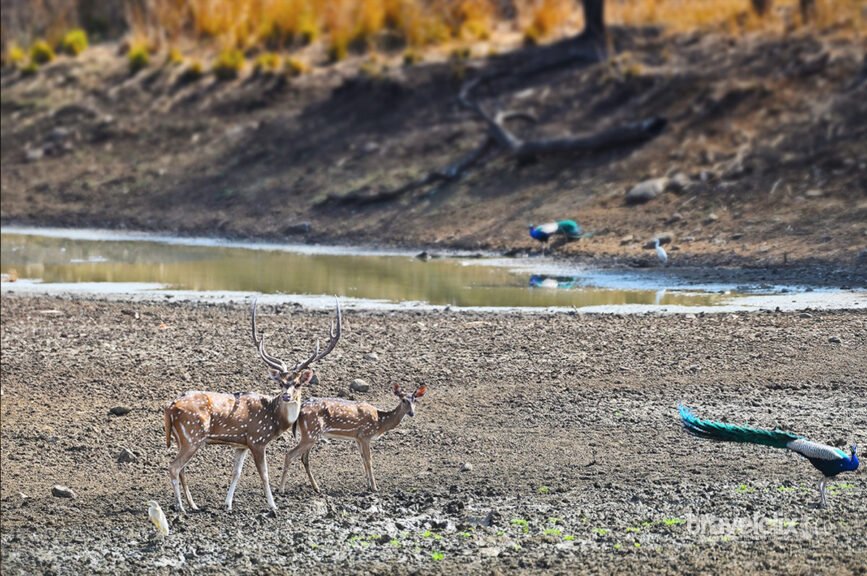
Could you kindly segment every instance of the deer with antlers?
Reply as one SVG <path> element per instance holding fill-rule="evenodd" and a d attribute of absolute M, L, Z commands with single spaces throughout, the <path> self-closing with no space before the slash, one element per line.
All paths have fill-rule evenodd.
<path fill-rule="evenodd" d="M 225 502 L 227 510 L 231 511 L 233 498 L 247 454 L 251 452 L 263 483 L 268 505 L 272 511 L 276 511 L 270 487 L 266 457 L 266 446 L 288 429 L 298 418 L 301 408 L 301 388 L 317 383 L 317 378 L 311 365 L 328 355 L 335 347 L 341 335 L 341 313 L 338 301 L 336 308 L 336 323 L 332 323 L 328 345 L 320 352 L 318 339 L 313 353 L 306 359 L 289 368 L 286 363 L 266 352 L 264 332 L 259 338 L 256 323 L 256 299 L 251 306 L 252 338 L 260 357 L 268 367 L 271 377 L 281 388 L 280 394 L 270 397 L 251 392 L 229 394 L 213 392 L 189 391 L 168 405 L 164 411 L 166 446 L 170 447 L 173 436 L 179 447 L 178 455 L 169 466 L 169 473 L 179 511 L 185 512 L 181 499 L 181 486 L 191 509 L 198 510 L 189 491 L 184 471 L 185 466 L 204 444 L 224 444 L 235 448 L 234 471 Z"/>
<path fill-rule="evenodd" d="M 313 398 L 303 403 L 299 417 L 292 427 L 293 435 L 300 433 L 299 443 L 286 454 L 280 485 L 281 492 L 285 491 L 289 466 L 292 460 L 300 456 L 307 475 L 315 492 L 321 492 L 310 470 L 309 459 L 311 449 L 316 445 L 320 438 L 332 438 L 356 441 L 360 452 L 369 490 L 376 493 L 377 489 L 372 467 L 370 441 L 397 427 L 405 416 L 413 417 L 415 413 L 415 401 L 425 394 L 427 386 L 421 385 L 409 394 L 402 391 L 399 384 L 394 384 L 393 392 L 401 400 L 397 407 L 390 411 L 382 411 L 367 402 L 357 402 L 334 398 Z"/>

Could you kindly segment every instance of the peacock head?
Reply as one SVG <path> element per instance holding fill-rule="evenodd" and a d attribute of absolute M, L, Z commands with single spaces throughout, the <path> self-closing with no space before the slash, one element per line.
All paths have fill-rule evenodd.
<path fill-rule="evenodd" d="M 850 445 L 851 453 L 850 459 L 851 465 L 851 470 L 854 471 L 858 469 L 859 465 L 859 460 L 857 456 L 857 446 L 854 444 Z"/>

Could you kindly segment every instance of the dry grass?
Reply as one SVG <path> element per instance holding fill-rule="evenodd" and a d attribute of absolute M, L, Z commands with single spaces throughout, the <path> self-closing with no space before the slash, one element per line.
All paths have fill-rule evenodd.
<path fill-rule="evenodd" d="M 180 63 L 179 53 L 172 55 L 180 44 L 194 52 L 209 47 L 216 54 L 233 54 L 238 50 L 255 59 L 258 54 L 295 50 L 320 40 L 332 61 L 342 60 L 351 53 L 385 49 L 401 51 L 408 65 L 421 60 L 424 47 L 444 44 L 446 53 L 467 43 L 488 40 L 498 30 L 520 30 L 527 42 L 537 43 L 563 33 L 574 33 L 583 26 L 579 0 L 514 0 L 514 10 L 499 10 L 508 4 L 500 0 L 150 0 L 146 2 L 126 0 L 126 19 L 130 26 L 130 43 L 140 48 L 137 52 L 168 53 L 167 61 Z M 613 26 L 661 26 L 673 32 L 713 29 L 735 34 L 756 30 L 785 34 L 802 26 L 798 0 L 776 0 L 770 13 L 760 18 L 751 9 L 751 0 L 606 0 L 606 21 Z M 815 0 L 816 10 L 809 27 L 833 29 L 863 38 L 867 29 L 864 0 Z M 47 42 L 37 43 L 40 54 L 59 45 L 63 30 L 69 30 L 70 14 L 59 12 Z M 4 62 L 14 61 L 14 44 L 7 45 Z"/>

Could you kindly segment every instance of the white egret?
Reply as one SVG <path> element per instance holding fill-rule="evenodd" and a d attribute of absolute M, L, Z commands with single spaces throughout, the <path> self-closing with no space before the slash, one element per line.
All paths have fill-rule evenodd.
<path fill-rule="evenodd" d="M 666 265 L 668 260 L 668 256 L 666 252 L 660 244 L 659 238 L 654 238 L 654 246 L 656 253 L 658 259 L 662 265 Z"/>
<path fill-rule="evenodd" d="M 158 502 L 152 500 L 147 502 L 149 507 L 148 512 L 149 518 L 156 528 L 159 534 L 163 537 L 168 536 L 170 532 L 169 525 L 165 515 Z"/>

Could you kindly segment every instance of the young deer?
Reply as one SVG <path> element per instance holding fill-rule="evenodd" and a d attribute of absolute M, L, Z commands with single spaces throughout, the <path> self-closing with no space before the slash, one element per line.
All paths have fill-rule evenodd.
<path fill-rule="evenodd" d="M 367 402 L 355 402 L 333 398 L 312 398 L 303 403 L 299 417 L 293 425 L 293 437 L 299 431 L 300 437 L 298 444 L 286 454 L 280 485 L 281 492 L 285 491 L 288 469 L 292 460 L 300 456 L 311 485 L 316 492 L 321 492 L 310 470 L 309 463 L 310 451 L 321 437 L 353 440 L 358 444 L 369 489 L 374 492 L 377 490 L 372 468 L 370 442 L 399 425 L 405 415 L 415 416 L 415 401 L 425 394 L 426 386 L 420 386 L 411 394 L 404 393 L 398 384 L 394 384 L 393 391 L 400 400 L 399 406 L 390 411 L 381 411 Z"/>
<path fill-rule="evenodd" d="M 191 496 L 183 468 L 204 444 L 223 444 L 235 447 L 234 470 L 225 503 L 228 510 L 232 509 L 233 496 L 248 452 L 252 454 L 263 483 L 268 505 L 272 511 L 276 511 L 270 487 L 265 451 L 268 444 L 288 429 L 297 420 L 301 407 L 301 388 L 318 382 L 314 372 L 309 366 L 329 354 L 335 347 L 341 335 L 341 313 L 338 301 L 336 312 L 336 326 L 332 322 L 329 345 L 320 352 L 318 339 L 314 351 L 307 359 L 288 368 L 285 362 L 270 355 L 265 351 L 264 334 L 259 338 L 256 325 L 256 299 L 251 307 L 253 341 L 261 358 L 269 368 L 271 378 L 281 386 L 281 393 L 273 397 L 264 396 L 253 392 L 238 392 L 231 394 L 211 392 L 189 391 L 168 405 L 163 412 L 167 448 L 174 437 L 179 447 L 178 455 L 169 466 L 169 474 L 174 491 L 177 508 L 184 513 L 179 484 L 183 487 L 186 499 L 193 510 L 198 510 Z"/>

